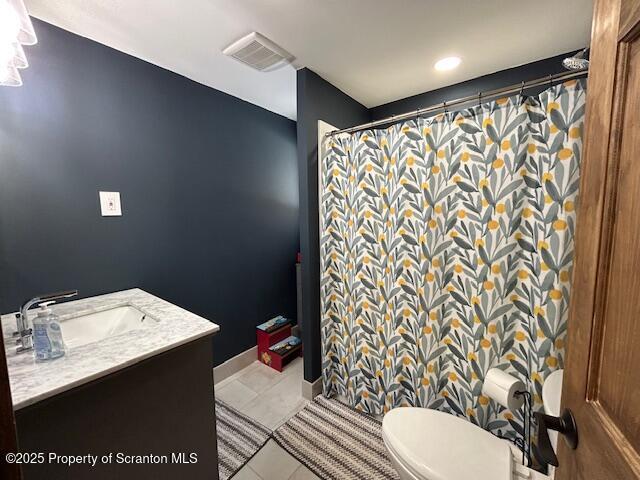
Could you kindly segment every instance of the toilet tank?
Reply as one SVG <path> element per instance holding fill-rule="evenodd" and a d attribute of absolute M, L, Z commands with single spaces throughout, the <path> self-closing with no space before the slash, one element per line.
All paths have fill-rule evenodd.
<path fill-rule="evenodd" d="M 542 390 L 542 396 L 545 413 L 552 416 L 560 416 L 560 410 L 563 376 L 563 370 L 557 370 L 549 375 L 545 380 Z M 550 429 L 549 433 L 552 446 L 557 453 L 558 432 L 552 431 Z M 553 480 L 555 473 L 555 467 L 549 466 L 549 475 Z"/>

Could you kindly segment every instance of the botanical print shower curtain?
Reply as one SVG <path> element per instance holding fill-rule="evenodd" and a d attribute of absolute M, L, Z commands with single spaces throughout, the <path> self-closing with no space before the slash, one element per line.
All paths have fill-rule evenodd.
<path fill-rule="evenodd" d="M 463 111 L 410 121 L 388 128 L 326 138 L 321 166 L 320 205 L 321 300 L 324 392 L 342 394 L 355 408 L 377 414 L 399 406 L 424 406 L 453 413 L 496 433 L 511 435 L 522 429 L 522 412 L 509 412 L 481 394 L 484 376 L 491 367 L 502 368 L 528 383 L 536 408 L 541 408 L 541 388 L 546 376 L 563 365 L 586 91 L 582 82 L 571 81 L 552 87 L 538 96 L 505 98 Z"/>

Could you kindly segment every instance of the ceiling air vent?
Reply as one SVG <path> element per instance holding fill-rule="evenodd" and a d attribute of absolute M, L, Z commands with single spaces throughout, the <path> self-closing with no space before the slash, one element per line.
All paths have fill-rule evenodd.
<path fill-rule="evenodd" d="M 294 57 L 271 41 L 260 34 L 256 32 L 252 32 L 234 43 L 223 50 L 223 54 L 231 57 L 257 70 L 264 72 L 271 71 L 281 67 L 291 62 Z"/>

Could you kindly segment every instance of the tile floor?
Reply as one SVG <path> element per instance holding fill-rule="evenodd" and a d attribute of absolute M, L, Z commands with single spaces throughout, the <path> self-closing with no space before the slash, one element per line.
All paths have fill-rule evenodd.
<path fill-rule="evenodd" d="M 301 409 L 308 402 L 301 396 L 301 384 L 303 377 L 303 363 L 301 357 L 289 364 L 281 374 L 257 361 L 239 372 L 215 384 L 215 393 L 216 397 L 269 428 L 274 430 Z M 231 480 L 318 480 L 320 479 L 273 441 L 269 441 Z"/>

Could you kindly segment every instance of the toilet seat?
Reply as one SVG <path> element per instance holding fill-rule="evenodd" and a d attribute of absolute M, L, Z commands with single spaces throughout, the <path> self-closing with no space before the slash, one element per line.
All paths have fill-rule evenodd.
<path fill-rule="evenodd" d="M 384 441 L 392 457 L 417 479 L 424 480 L 513 480 L 513 466 L 511 450 L 509 444 L 468 421 L 449 414 L 429 409 L 408 407 L 395 409 L 386 414 L 383 420 L 382 432 Z"/>

